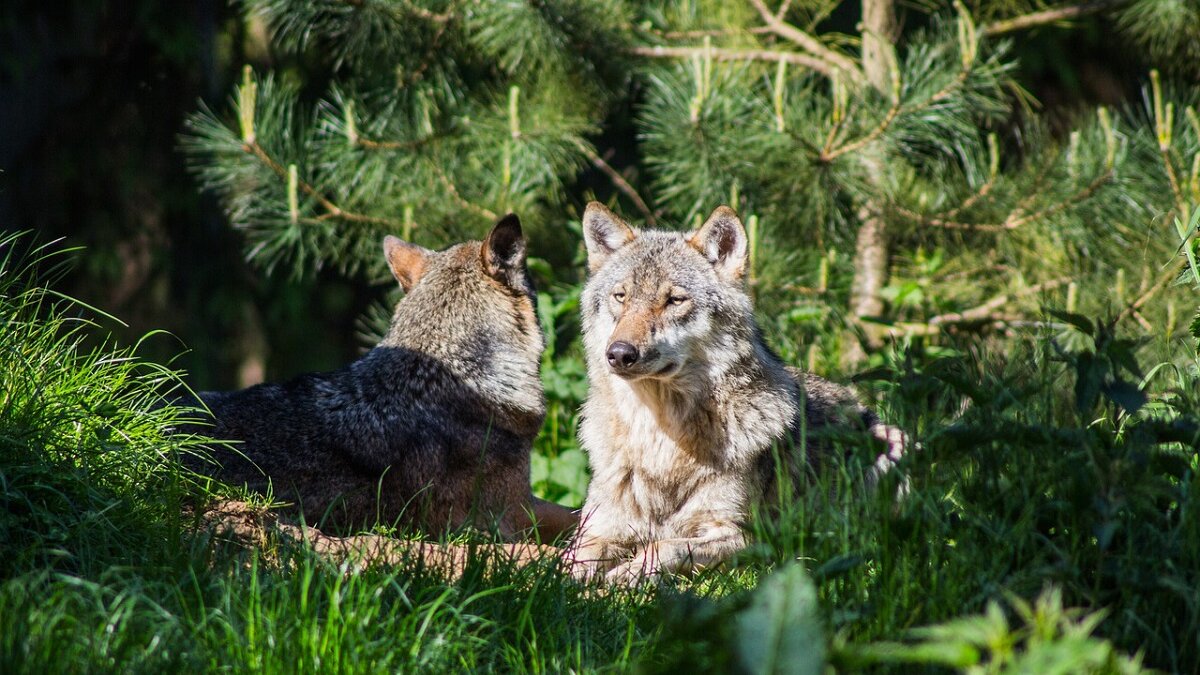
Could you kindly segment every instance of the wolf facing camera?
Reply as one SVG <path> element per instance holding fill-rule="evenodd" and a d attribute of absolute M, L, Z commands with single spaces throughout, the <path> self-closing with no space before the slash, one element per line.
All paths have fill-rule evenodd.
<path fill-rule="evenodd" d="M 589 389 L 579 433 L 593 473 L 575 542 L 573 573 L 584 578 L 603 573 L 616 583 L 718 563 L 746 545 L 744 529 L 754 504 L 775 500 L 778 475 L 803 490 L 804 463 L 819 464 L 829 444 L 821 432 L 857 430 L 882 440 L 888 449 L 870 470 L 869 481 L 899 458 L 905 446 L 902 433 L 884 424 L 848 388 L 786 366 L 764 343 L 744 284 L 748 264 L 746 232 L 734 211 L 720 206 L 697 231 L 686 233 L 635 229 L 595 201 L 584 211 L 583 228 L 590 272 L 581 299 Z"/>

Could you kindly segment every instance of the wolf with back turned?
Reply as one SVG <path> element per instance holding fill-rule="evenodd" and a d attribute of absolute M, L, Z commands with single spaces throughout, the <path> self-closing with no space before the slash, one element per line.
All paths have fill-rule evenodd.
<path fill-rule="evenodd" d="M 824 434 L 857 430 L 883 441 L 888 449 L 867 472 L 870 482 L 899 458 L 904 446 L 903 435 L 860 404 L 850 389 L 786 366 L 763 342 L 745 286 L 748 245 L 744 228 L 733 210 L 720 206 L 696 232 L 637 231 L 599 203 L 587 207 L 583 225 L 590 274 L 581 298 L 589 387 L 579 434 L 593 473 L 575 542 L 574 572 L 581 577 L 605 572 L 610 580 L 623 581 L 717 563 L 745 546 L 744 527 L 755 503 L 775 503 L 781 475 L 796 490 L 803 489 L 805 462 L 816 466 L 831 450 Z"/>
<path fill-rule="evenodd" d="M 296 503 L 309 521 L 347 530 L 375 523 L 401 523 L 434 532 L 467 524 L 498 527 L 503 536 L 514 537 L 536 524 L 547 538 L 572 526 L 577 518 L 565 508 L 533 499 L 530 489 L 530 450 L 546 412 L 539 372 L 543 338 L 535 313 L 533 292 L 525 268 L 526 246 L 518 219 L 511 214 L 498 222 L 483 242 L 469 241 L 436 253 L 389 236 L 383 242 L 388 266 L 405 291 L 383 340 L 363 357 L 337 371 L 303 376 L 282 384 L 265 384 L 234 392 L 210 392 L 199 395 L 213 414 L 212 426 L 190 429 L 213 438 L 238 442 L 231 449 L 214 448 L 215 462 L 197 468 L 228 483 L 245 485 Z"/>

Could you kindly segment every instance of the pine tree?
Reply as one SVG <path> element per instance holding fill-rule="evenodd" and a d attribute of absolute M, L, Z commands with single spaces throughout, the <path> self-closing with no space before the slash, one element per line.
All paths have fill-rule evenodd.
<path fill-rule="evenodd" d="M 571 226 L 586 195 L 579 177 L 592 167 L 609 178 L 622 211 L 648 225 L 690 226 L 719 203 L 733 203 L 751 225 L 754 286 L 772 330 L 814 345 L 810 355 L 840 353 L 850 365 L 890 338 L 936 339 L 945 332 L 1005 331 L 1036 315 L 1038 303 L 1052 293 L 1071 310 L 1102 313 L 1158 331 L 1175 329 L 1189 312 L 1175 312 L 1171 294 L 1196 237 L 1185 225 L 1200 202 L 1200 94 L 1182 85 L 1199 72 L 1200 6 L 1193 0 L 1093 0 L 1057 6 L 1021 0 L 910 3 L 899 18 L 895 0 L 720 1 L 555 0 L 519 2 L 448 0 L 242 0 L 245 13 L 267 24 L 275 47 L 304 67 L 298 72 L 247 73 L 233 96 L 232 120 L 206 109 L 194 116 L 186 141 L 202 183 L 222 196 L 233 225 L 245 233 L 249 256 L 263 266 L 301 273 L 323 266 L 384 277 L 377 242 L 391 232 L 433 247 L 480 233 L 500 214 L 514 210 L 533 226 L 534 252 L 561 266 L 573 262 L 579 239 Z M 1014 42 L 1026 31 L 1081 19 L 1094 14 L 1169 75 L 1147 74 L 1144 105 L 1089 111 L 1066 134 L 1051 133 L 1015 82 Z M 637 158 L 625 171 L 615 170 L 595 143 L 624 133 Z M 857 35 L 824 28 L 846 24 L 845 15 L 858 15 Z"/>

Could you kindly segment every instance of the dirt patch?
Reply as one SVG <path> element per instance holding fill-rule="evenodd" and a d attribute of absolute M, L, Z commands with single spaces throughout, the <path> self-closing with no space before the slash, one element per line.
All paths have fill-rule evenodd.
<path fill-rule="evenodd" d="M 315 528 L 285 521 L 275 512 L 240 501 L 224 501 L 211 505 L 201 516 L 202 528 L 211 532 L 218 539 L 248 548 L 268 549 L 273 539 L 301 544 L 339 564 L 349 563 L 356 570 L 378 564 L 391 565 L 416 563 L 454 579 L 461 575 L 469 561 L 483 559 L 489 567 L 500 565 L 525 565 L 534 561 L 560 558 L 565 550 L 553 546 L 527 543 L 447 545 L 399 539 L 386 535 L 364 534 L 343 537 L 326 534 Z"/>

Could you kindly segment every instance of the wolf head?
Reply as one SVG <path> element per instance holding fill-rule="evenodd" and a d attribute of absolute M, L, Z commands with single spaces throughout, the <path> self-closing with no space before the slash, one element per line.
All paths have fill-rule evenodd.
<path fill-rule="evenodd" d="M 544 341 L 536 315 L 534 291 L 526 267 L 527 248 L 518 217 L 510 214 L 499 220 L 483 241 L 469 241 L 435 252 L 390 236 L 384 238 L 383 249 L 388 265 L 406 296 L 397 304 L 390 329 L 380 346 L 401 347 L 433 357 L 455 372 L 464 383 L 477 390 L 512 389 L 512 401 L 533 409 L 543 405 L 538 374 Z"/>
<path fill-rule="evenodd" d="M 509 213 L 495 224 L 483 242 L 467 241 L 437 253 L 390 235 L 382 240 L 385 258 L 392 273 L 406 293 L 411 294 L 418 283 L 431 274 L 433 280 L 426 287 L 460 282 L 462 277 L 476 276 L 477 280 L 490 279 L 531 298 L 534 294 L 525 267 L 527 248 L 518 216 Z"/>
<path fill-rule="evenodd" d="M 743 225 L 732 209 L 719 206 L 701 227 L 689 233 L 636 230 L 599 203 L 592 202 L 584 213 L 583 228 L 590 274 L 583 296 L 584 331 L 591 367 L 604 369 L 626 380 L 671 380 L 723 365 L 713 361 L 736 359 L 754 330 L 750 301 L 744 287 L 747 262 L 747 238 Z"/>

